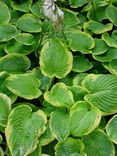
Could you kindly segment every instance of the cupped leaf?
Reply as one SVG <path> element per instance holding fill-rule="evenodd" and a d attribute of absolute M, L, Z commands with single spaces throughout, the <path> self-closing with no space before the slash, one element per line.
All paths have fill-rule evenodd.
<path fill-rule="evenodd" d="M 80 139 L 76 139 L 69 137 L 65 140 L 66 141 L 60 142 L 55 146 L 55 155 L 58 156 L 72 156 L 73 155 L 74 156 L 74 153 L 78 155 L 77 156 L 79 156 L 79 154 L 81 154 L 84 149 L 84 146 L 81 140 Z"/>
<path fill-rule="evenodd" d="M 63 83 L 57 83 L 52 87 L 51 91 L 49 91 L 45 92 L 44 96 L 45 100 L 51 104 L 56 107 L 62 107 L 69 108 L 73 105 L 74 101 L 72 92 L 68 90 L 67 86 Z"/>
<path fill-rule="evenodd" d="M 3 129 L 6 127 L 8 116 L 11 110 L 11 99 L 6 95 L 2 93 L 0 93 L 0 131 L 2 126 Z"/>
<path fill-rule="evenodd" d="M 30 67 L 30 59 L 29 61 L 28 57 L 20 55 L 16 54 L 18 55 L 15 54 L 11 54 L 13 55 L 7 55 L 1 58 L 0 59 L 0 72 L 5 71 L 9 73 L 14 73 L 23 72 L 29 69 Z"/>
<path fill-rule="evenodd" d="M 25 41 L 23 44 L 23 41 L 17 41 L 14 39 L 10 41 L 9 42 L 5 47 L 5 49 L 4 49 L 7 54 L 12 54 L 16 53 L 20 54 L 27 55 L 34 51 L 36 48 L 36 42 L 35 41 L 31 43 L 33 44 L 27 45 L 26 45 Z"/>
<path fill-rule="evenodd" d="M 117 144 L 117 132 L 116 134 L 117 128 L 117 115 L 114 115 L 108 122 L 106 126 L 106 131 L 108 135 L 110 140 L 114 143 Z"/>
<path fill-rule="evenodd" d="M 83 86 L 81 85 L 82 83 L 82 82 L 84 79 L 88 74 L 89 73 L 79 73 L 81 74 L 77 74 L 73 79 L 73 85 L 76 86 Z"/>
<path fill-rule="evenodd" d="M 79 101 L 84 100 L 84 96 L 87 94 L 87 90 L 81 86 L 78 86 L 77 85 L 69 87 L 69 90 L 72 92 L 74 99 L 75 102 Z"/>
<path fill-rule="evenodd" d="M 106 8 L 105 12 L 106 10 L 106 15 L 109 20 L 116 26 L 117 26 L 117 17 L 116 19 L 117 13 L 117 8 L 115 6 L 111 5 L 110 5 Z"/>
<path fill-rule="evenodd" d="M 93 55 L 93 58 L 98 61 L 101 62 L 110 62 L 112 60 L 117 58 L 117 48 L 111 48 L 107 50 L 104 54 L 98 55 Z"/>
<path fill-rule="evenodd" d="M 90 31 L 95 34 L 101 34 L 105 32 L 109 31 L 113 28 L 113 24 L 111 23 L 104 25 L 102 23 L 95 21 L 88 21 L 90 22 L 85 22 L 83 26 L 83 28 Z"/>
<path fill-rule="evenodd" d="M 0 42 L 6 41 L 10 40 L 15 37 L 15 35 L 20 31 L 17 31 L 17 29 L 14 25 L 8 24 L 2 24 L 4 25 L 0 25 Z"/>
<path fill-rule="evenodd" d="M 86 0 L 82 0 L 84 1 L 80 0 L 69 0 L 70 6 L 73 8 L 81 7 L 89 1 Z"/>
<path fill-rule="evenodd" d="M 9 22 L 11 17 L 10 11 L 9 10 L 6 4 L 0 1 L 0 25 L 3 24 L 5 24 Z"/>
<path fill-rule="evenodd" d="M 9 116 L 7 126 L 5 130 L 5 133 L 7 141 L 8 146 L 12 155 L 15 156 L 20 156 L 18 155 L 26 156 L 31 153 L 36 149 L 39 137 L 44 133 L 45 129 L 45 125 L 47 121 L 46 117 L 43 111 L 39 110 L 36 112 L 32 112 L 32 110 L 30 106 L 26 105 L 20 105 L 22 106 L 15 107 L 11 112 Z"/>
<path fill-rule="evenodd" d="M 80 56 L 81 55 L 77 56 L 74 56 L 73 59 L 73 64 L 72 71 L 80 73 L 85 72 L 92 68 L 93 66 L 91 62 L 86 58 L 82 55 Z"/>
<path fill-rule="evenodd" d="M 115 156 L 115 149 L 113 144 L 109 139 L 105 132 L 104 132 L 101 130 L 97 130 L 92 133 L 88 135 L 83 137 L 82 140 L 85 146 L 85 148 L 84 152 L 88 153 L 87 154 L 87 156 L 108 156 L 106 155 L 111 156 Z"/>
<path fill-rule="evenodd" d="M 113 59 L 109 64 L 109 66 L 113 74 L 114 73 L 116 76 L 117 74 L 117 59 Z"/>
<path fill-rule="evenodd" d="M 32 2 L 32 0 L 28 0 L 22 1 L 13 0 L 12 2 L 11 0 L 11 5 L 14 10 L 17 10 L 23 12 L 28 12 L 30 10 Z"/>
<path fill-rule="evenodd" d="M 25 14 L 18 19 L 17 23 L 17 27 L 23 31 L 26 32 L 32 33 L 36 33 L 41 32 L 41 23 L 37 17 L 30 13 L 26 13 L 28 14 Z"/>
<path fill-rule="evenodd" d="M 101 39 L 96 38 L 94 39 L 95 41 L 95 46 L 92 50 L 93 55 L 99 55 L 105 53 L 109 48 L 109 47 L 105 42 L 105 41 Z"/>
<path fill-rule="evenodd" d="M 54 77 L 54 76 L 58 78 L 60 78 L 64 77 L 71 71 L 72 67 L 72 62 L 73 58 L 71 52 L 67 50 L 67 49 L 59 40 L 55 39 L 51 39 L 45 43 L 41 51 L 40 60 L 40 67 L 43 75 L 44 74 L 46 76 L 50 77 Z"/>
<path fill-rule="evenodd" d="M 57 109 L 53 112 L 52 113 L 50 117 L 49 123 L 50 127 L 50 129 L 52 133 L 58 141 L 64 141 L 70 134 L 70 122 L 69 113 L 67 113 L 65 109 Z"/>
<path fill-rule="evenodd" d="M 75 52 L 76 51 L 80 51 L 82 53 L 91 53 L 91 50 L 95 45 L 94 39 L 91 37 L 91 35 L 85 32 L 78 30 L 71 30 L 66 32 L 65 31 L 65 35 L 67 39 L 70 43 L 70 46 L 71 50 Z"/>
<path fill-rule="evenodd" d="M 38 144 L 36 149 L 34 150 L 36 151 L 34 151 L 30 154 L 27 156 L 42 156 L 42 149 L 40 144 Z"/>
<path fill-rule="evenodd" d="M 40 81 L 31 73 L 26 73 L 24 74 L 15 74 L 8 77 L 5 82 L 8 89 L 12 92 L 18 96 L 22 97 L 26 99 L 33 99 L 39 97 L 41 95 L 41 91 L 37 88 L 40 86 Z"/>
<path fill-rule="evenodd" d="M 70 121 L 71 119 L 70 126 L 71 134 L 76 137 L 77 136 L 81 136 L 86 135 L 90 133 L 99 125 L 101 118 L 101 111 L 96 107 L 92 107 L 85 101 L 80 101 L 76 103 L 75 103 L 71 109 L 70 110 Z"/>
<path fill-rule="evenodd" d="M 41 146 L 43 146 L 47 145 L 53 141 L 55 140 L 55 138 L 50 129 L 49 124 L 50 123 L 47 123 L 45 132 L 43 132 L 45 133 L 41 135 L 39 142 Z"/>
<path fill-rule="evenodd" d="M 84 99 L 89 103 L 94 106 L 98 107 L 102 112 L 107 113 L 113 113 L 117 112 L 117 77 L 113 75 L 105 74 L 96 75 L 94 74 L 90 74 L 83 80 L 82 85 L 86 88 L 89 93 L 89 94 L 86 95 Z"/>
<path fill-rule="evenodd" d="M 116 40 L 111 36 L 107 33 L 104 33 L 102 36 L 102 38 L 110 48 L 111 47 L 117 48 L 117 38 Z"/>
<path fill-rule="evenodd" d="M 78 20 L 77 13 L 76 13 L 72 11 L 67 9 L 63 9 L 64 15 L 63 26 L 66 28 L 68 28 L 78 24 L 79 21 Z"/>

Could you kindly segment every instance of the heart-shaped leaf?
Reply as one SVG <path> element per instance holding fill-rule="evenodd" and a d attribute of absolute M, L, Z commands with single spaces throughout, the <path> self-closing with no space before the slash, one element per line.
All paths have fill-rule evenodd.
<path fill-rule="evenodd" d="M 82 84 L 86 89 L 90 93 L 85 96 L 85 100 L 92 105 L 98 107 L 102 112 L 107 113 L 113 113 L 117 111 L 117 101 L 116 103 L 117 99 L 117 77 L 112 75 L 106 74 L 108 75 L 104 74 L 106 75 L 101 74 L 99 75 L 91 74 L 86 77 L 85 78 L 82 83 Z"/>
<path fill-rule="evenodd" d="M 22 97 L 26 99 L 33 99 L 39 97 L 41 95 L 41 91 L 37 88 L 40 86 L 40 81 L 31 73 L 27 73 L 25 74 L 16 74 L 9 76 L 6 80 L 6 85 L 9 90 L 18 96 Z"/>
<path fill-rule="evenodd" d="M 114 115 L 108 122 L 106 126 L 106 131 L 108 135 L 110 140 L 116 144 L 117 144 L 117 132 L 116 134 L 117 128 L 117 115 Z"/>
<path fill-rule="evenodd" d="M 91 107 L 87 102 L 83 101 L 78 101 L 80 102 L 75 103 L 71 109 L 70 110 L 70 120 L 71 120 L 70 124 L 71 134 L 76 137 L 77 136 L 81 136 L 86 135 L 90 133 L 99 125 L 101 118 L 101 111 L 96 107 Z"/>
<path fill-rule="evenodd" d="M 65 109 L 57 109 L 53 112 L 52 113 L 50 117 L 49 123 L 50 127 L 52 133 L 58 141 L 62 141 L 66 139 L 70 134 L 70 122 L 69 113 L 67 113 Z"/>
<path fill-rule="evenodd" d="M 81 7 L 88 2 L 86 1 L 88 0 L 82 0 L 84 1 L 80 0 L 69 0 L 69 2 L 72 8 L 73 7 L 74 8 Z"/>
<path fill-rule="evenodd" d="M 52 40 L 47 41 L 44 45 L 41 51 L 40 61 L 40 65 L 42 73 L 43 74 L 46 76 L 50 77 L 54 77 L 54 76 L 58 78 L 60 78 L 64 77 L 71 71 L 72 65 L 72 60 L 73 60 L 71 52 L 66 49 L 66 48 L 59 40 L 55 39 L 50 39 Z"/>
<path fill-rule="evenodd" d="M 84 152 L 88 153 L 87 154 L 87 156 L 108 156 L 106 155 L 111 156 L 115 156 L 115 149 L 113 144 L 109 139 L 105 132 L 104 132 L 101 130 L 97 130 L 92 133 L 88 135 L 83 137 L 82 139 L 85 146 L 85 148 Z"/>
<path fill-rule="evenodd" d="M 69 108 L 73 105 L 74 101 L 72 92 L 70 91 L 69 90 L 65 84 L 63 83 L 59 83 L 55 84 L 52 88 L 51 91 L 49 91 L 45 92 L 44 96 L 45 100 L 51 104 L 56 107 L 64 107 Z"/>
<path fill-rule="evenodd" d="M 38 140 L 41 134 L 43 134 L 45 130 L 45 125 L 47 121 L 46 117 L 43 111 L 39 110 L 36 112 L 32 112 L 32 110 L 30 106 L 21 104 L 20 106 L 14 108 L 11 112 L 9 116 L 7 126 L 5 130 L 5 133 L 7 141 L 8 146 L 12 155 L 15 156 L 17 155 L 21 156 L 26 156 L 31 153 L 35 150 L 37 146 Z"/>
<path fill-rule="evenodd" d="M 15 54 L 11 54 L 13 55 L 7 55 L 1 58 L 0 59 L 0 72 L 5 71 L 9 73 L 14 73 L 23 72 L 29 69 L 30 67 L 30 59 L 29 61 L 28 57 L 20 55 L 16 54 L 18 55 Z"/>
<path fill-rule="evenodd" d="M 86 53 L 91 53 L 91 50 L 95 45 L 94 39 L 87 33 L 79 30 L 71 30 L 66 32 L 65 31 L 65 35 L 67 39 L 70 43 L 70 46 L 71 50 L 75 52 L 76 51 L 80 51 L 80 52 L 85 54 Z"/>

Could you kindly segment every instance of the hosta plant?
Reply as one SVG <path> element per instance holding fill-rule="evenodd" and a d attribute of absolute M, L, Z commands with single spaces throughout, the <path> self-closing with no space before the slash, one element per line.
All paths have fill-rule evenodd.
<path fill-rule="evenodd" d="M 28 0 L 0 0 L 0 156 L 117 156 L 117 1 L 115 0 Z"/>

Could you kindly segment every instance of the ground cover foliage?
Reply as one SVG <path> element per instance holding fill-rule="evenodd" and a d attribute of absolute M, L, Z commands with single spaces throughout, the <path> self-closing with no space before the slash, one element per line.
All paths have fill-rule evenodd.
<path fill-rule="evenodd" d="M 0 156 L 87 156 L 117 156 L 117 97 L 117 0 L 62 0 L 54 1 L 46 0 L 47 4 L 42 0 L 0 0 Z"/>

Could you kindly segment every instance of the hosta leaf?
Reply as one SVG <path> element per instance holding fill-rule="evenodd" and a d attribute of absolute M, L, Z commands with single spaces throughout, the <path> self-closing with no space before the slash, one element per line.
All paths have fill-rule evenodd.
<path fill-rule="evenodd" d="M 50 40 L 44 44 L 44 45 L 41 51 L 40 61 L 40 65 L 42 73 L 43 74 L 46 76 L 50 77 L 54 77 L 54 76 L 58 78 L 60 78 L 64 77 L 71 71 L 72 65 L 72 60 L 73 60 L 71 52 L 67 50 L 65 46 L 59 41 L 55 39 L 52 39 Z"/>
<path fill-rule="evenodd" d="M 16 0 L 14 1 L 15 0 L 11 1 L 12 8 L 15 10 L 21 11 L 24 12 L 28 12 L 30 10 L 32 2 L 32 0 L 18 1 Z"/>
<path fill-rule="evenodd" d="M 117 77 L 112 75 L 107 74 L 103 75 L 101 74 L 99 75 L 91 74 L 89 75 L 83 80 L 82 85 L 86 88 L 89 93 L 85 96 L 85 100 L 92 105 L 98 107 L 102 112 L 107 113 L 113 113 L 117 112 Z"/>
<path fill-rule="evenodd" d="M 10 98 L 6 95 L 2 93 L 0 93 L 0 127 L 6 128 L 5 127 L 7 123 L 8 116 L 11 110 L 11 102 Z"/>
<path fill-rule="evenodd" d="M 5 24 L 9 22 L 11 17 L 10 12 L 6 4 L 2 2 L 0 2 L 0 25 L 3 24 Z"/>
<path fill-rule="evenodd" d="M 58 143 L 55 147 L 55 155 L 58 156 L 72 156 L 73 155 L 74 156 L 74 153 L 78 155 L 77 156 L 79 156 L 80 153 L 84 150 L 84 146 L 81 140 L 72 138 L 70 137 L 68 137 L 65 141 L 61 142 Z"/>
<path fill-rule="evenodd" d="M 117 128 L 117 115 L 114 115 L 108 122 L 106 126 L 106 131 L 108 135 L 110 140 L 116 144 L 117 144 L 117 132 L 116 134 Z"/>
<path fill-rule="evenodd" d="M 23 72 L 30 68 L 30 60 L 25 56 L 13 54 L 14 55 L 7 55 L 1 58 L 0 59 L 0 72 L 5 71 L 9 73 L 14 73 Z"/>
<path fill-rule="evenodd" d="M 15 26 L 10 24 L 2 24 L 4 25 L 0 25 L 0 42 L 6 41 L 10 40 L 15 37 L 15 36 L 18 32 Z"/>
<path fill-rule="evenodd" d="M 117 8 L 112 5 L 111 5 L 107 7 L 105 11 L 106 11 L 106 15 L 109 20 L 116 26 L 117 26 L 117 17 L 116 19 L 117 13 Z"/>
<path fill-rule="evenodd" d="M 108 33 L 104 33 L 102 36 L 102 38 L 110 48 L 111 47 L 117 48 L 117 40 L 116 40 L 112 37 L 110 37 Z"/>
<path fill-rule="evenodd" d="M 82 139 L 85 146 L 85 150 L 84 150 L 87 154 L 87 156 L 108 156 L 106 155 L 111 156 L 115 156 L 115 151 L 114 146 L 110 140 L 109 139 L 107 135 L 101 130 L 97 130 L 95 131 L 89 135 L 83 137 Z"/>
<path fill-rule="evenodd" d="M 2 148 L 0 146 L 0 156 L 4 156 L 4 152 Z"/>
<path fill-rule="evenodd" d="M 22 44 L 27 45 L 32 45 L 33 43 L 34 41 L 35 43 L 34 36 L 28 33 L 19 33 L 19 34 L 15 36 L 15 40 Z"/>
<path fill-rule="evenodd" d="M 23 43 L 19 42 L 21 41 L 17 41 L 14 39 L 10 41 L 9 42 L 5 47 L 5 49 L 4 49 L 6 53 L 11 54 L 17 53 L 20 54 L 27 55 L 34 51 L 36 48 L 36 44 L 35 40 L 34 43 L 33 41 L 31 45 L 25 45 L 26 43 L 25 42 Z"/>
<path fill-rule="evenodd" d="M 72 71 L 82 73 L 80 72 L 85 72 L 92 68 L 94 66 L 92 64 L 88 59 L 81 55 L 82 56 L 74 56 L 73 59 L 73 64 Z"/>
<path fill-rule="evenodd" d="M 39 144 L 38 144 L 36 149 L 34 149 L 36 150 L 27 156 L 42 156 L 41 152 L 42 153 L 41 145 Z"/>
<path fill-rule="evenodd" d="M 15 156 L 26 156 L 31 153 L 36 149 L 38 141 L 38 137 L 42 134 L 44 133 L 45 129 L 45 125 L 47 121 L 45 114 L 44 115 L 43 111 L 39 110 L 36 112 L 32 112 L 32 110 L 30 106 L 26 105 L 20 105 L 22 106 L 15 107 L 11 112 L 9 116 L 7 126 L 5 130 L 5 133 L 7 141 L 8 146 L 12 155 Z"/>
<path fill-rule="evenodd" d="M 30 13 L 26 13 L 28 14 L 25 14 L 18 19 L 17 23 L 17 27 L 23 31 L 26 32 L 33 33 L 37 33 L 41 31 L 41 24 L 38 18 L 32 14 Z"/>
<path fill-rule="evenodd" d="M 110 69 L 112 72 L 113 73 L 116 75 L 117 75 L 117 59 L 113 59 L 109 64 Z"/>
<path fill-rule="evenodd" d="M 18 96 L 22 97 L 26 99 L 33 99 L 39 97 L 41 95 L 41 91 L 38 88 L 40 84 L 40 81 L 37 79 L 36 78 L 32 73 L 27 73 L 25 74 L 16 74 L 9 76 L 6 80 L 6 85 L 9 90 Z"/>
<path fill-rule="evenodd" d="M 79 101 L 84 100 L 84 96 L 87 94 L 87 90 L 81 86 L 73 86 L 69 87 L 69 88 L 73 95 L 74 99 L 75 102 Z"/>
<path fill-rule="evenodd" d="M 55 84 L 52 88 L 51 91 L 49 91 L 45 92 L 44 96 L 45 100 L 51 104 L 56 107 L 64 107 L 69 108 L 73 105 L 74 101 L 72 92 L 68 90 L 67 86 L 63 83 L 59 83 Z"/>
<path fill-rule="evenodd" d="M 95 46 L 92 50 L 93 55 L 99 55 L 105 53 L 109 48 L 109 47 L 104 41 L 104 40 L 96 38 L 94 39 L 95 41 Z"/>
<path fill-rule="evenodd" d="M 39 18 L 41 16 L 42 10 L 43 0 L 38 0 L 34 3 L 33 4 L 31 8 L 31 12 L 36 16 Z"/>
<path fill-rule="evenodd" d="M 55 140 L 55 138 L 51 131 L 50 130 L 49 123 L 47 123 L 45 132 L 43 132 L 45 133 L 41 135 L 40 140 L 39 142 L 41 146 L 44 146 L 50 143 Z"/>
<path fill-rule="evenodd" d="M 99 55 L 93 55 L 93 58 L 98 61 L 101 62 L 109 62 L 113 59 L 116 59 L 117 57 L 117 48 L 110 48 L 110 49 L 106 51 L 106 53 Z"/>
<path fill-rule="evenodd" d="M 81 84 L 84 79 L 88 74 L 89 73 L 79 73 L 81 74 L 77 74 L 73 79 L 73 85 L 76 86 L 81 86 Z"/>
<path fill-rule="evenodd" d="M 70 134 L 70 122 L 69 113 L 67 113 L 65 109 L 57 109 L 53 112 L 52 113 L 50 117 L 49 123 L 50 127 L 50 129 L 52 133 L 58 141 L 62 141 L 66 139 Z"/>
<path fill-rule="evenodd" d="M 94 21 L 88 21 L 90 22 L 85 22 L 83 26 L 84 28 L 85 29 L 90 31 L 95 34 L 102 34 L 103 33 L 111 30 L 113 26 L 113 24 L 109 23 L 110 24 L 103 25 L 102 23 Z"/>
<path fill-rule="evenodd" d="M 71 6 L 71 7 L 75 8 L 80 7 L 87 3 L 89 1 L 85 0 L 81 1 L 83 0 L 69 0 L 69 2 Z"/>
<path fill-rule="evenodd" d="M 81 30 L 71 30 L 66 32 L 65 31 L 65 35 L 67 39 L 70 43 L 70 46 L 71 50 L 75 52 L 76 51 L 80 51 L 82 53 L 91 53 L 91 49 L 95 46 L 95 43 L 93 39 L 88 33 L 80 31 Z"/>
<path fill-rule="evenodd" d="M 78 22 L 79 22 L 77 17 L 77 13 L 75 13 L 72 11 L 67 9 L 63 9 L 64 15 L 64 19 L 63 23 L 64 27 L 67 27 L 65 28 L 71 27 L 78 24 Z"/>
<path fill-rule="evenodd" d="M 74 105 L 73 106 L 70 110 L 70 117 L 71 121 L 70 125 L 71 133 L 73 136 L 81 136 L 86 135 L 90 133 L 99 125 L 101 118 L 101 114 L 100 110 L 96 107 L 91 107 L 87 102 L 83 101 L 80 101 L 78 102 Z"/>

